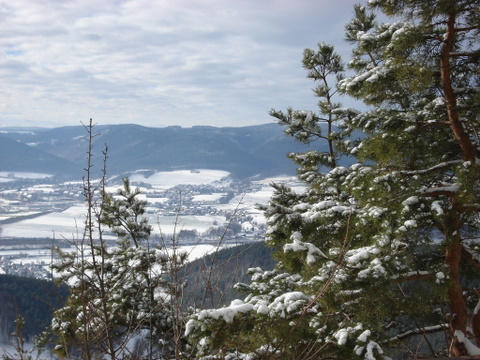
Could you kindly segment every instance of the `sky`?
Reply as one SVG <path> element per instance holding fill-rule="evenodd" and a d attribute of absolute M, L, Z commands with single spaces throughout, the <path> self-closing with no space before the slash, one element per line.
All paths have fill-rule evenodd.
<path fill-rule="evenodd" d="M 320 41 L 335 45 L 338 52 L 347 57 L 351 50 L 344 40 L 344 27 L 353 15 L 353 4 L 363 0 L 17 0 L 0 0 L 0 127 L 56 127 L 85 124 L 91 117 L 96 124 L 120 124 L 131 123 L 154 127 L 208 125 L 221 127 L 257 125 L 275 121 L 267 114 L 271 108 L 283 110 L 290 106 L 299 110 L 317 110 L 312 91 L 313 86 L 301 64 L 303 48 L 315 48 Z"/>

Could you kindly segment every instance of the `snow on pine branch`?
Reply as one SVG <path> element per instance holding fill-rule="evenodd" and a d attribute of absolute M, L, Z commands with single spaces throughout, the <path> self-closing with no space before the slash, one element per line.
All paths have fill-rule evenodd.
<path fill-rule="evenodd" d="M 284 252 L 288 252 L 290 251 L 295 252 L 306 251 L 307 253 L 306 258 L 307 264 L 311 265 L 311 264 L 315 263 L 318 257 L 319 256 L 324 258 L 328 258 L 323 252 L 311 243 L 306 243 L 301 241 L 302 237 L 301 232 L 294 232 L 291 236 L 292 243 L 285 244 L 283 248 Z"/>
<path fill-rule="evenodd" d="M 469 355 L 473 356 L 478 355 L 480 355 L 480 349 L 476 346 L 467 338 L 463 332 L 459 330 L 455 330 L 454 335 L 460 343 L 462 343 L 467 351 Z"/>
<path fill-rule="evenodd" d="M 412 329 L 397 335 L 387 340 L 387 342 L 397 342 L 401 340 L 405 339 L 409 337 L 424 334 L 429 334 L 439 332 L 449 328 L 448 322 L 444 324 L 442 324 L 420 328 Z"/>

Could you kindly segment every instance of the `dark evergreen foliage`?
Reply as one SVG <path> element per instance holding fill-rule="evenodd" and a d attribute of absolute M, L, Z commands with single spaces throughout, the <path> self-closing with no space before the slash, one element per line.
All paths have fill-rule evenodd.
<path fill-rule="evenodd" d="M 64 303 L 68 295 L 68 290 L 66 286 L 59 286 L 55 283 L 51 281 L 41 280 L 10 275 L 0 274 L 0 323 L 1 335 L 3 339 L 9 338 L 15 329 L 15 320 L 17 316 L 22 316 L 25 320 L 26 325 L 24 335 L 29 339 L 34 335 L 41 333 L 45 328 L 49 326 L 52 318 L 53 311 Z"/>

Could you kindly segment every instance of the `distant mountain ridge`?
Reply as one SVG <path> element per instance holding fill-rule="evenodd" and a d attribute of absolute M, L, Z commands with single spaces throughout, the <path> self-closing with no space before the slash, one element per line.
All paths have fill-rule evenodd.
<path fill-rule="evenodd" d="M 32 147 L 3 135 L 0 135 L 0 171 L 17 172 L 30 172 L 70 176 L 77 173 L 76 165 L 72 162 L 44 151 Z"/>
<path fill-rule="evenodd" d="M 306 152 L 308 148 L 283 134 L 284 128 L 274 123 L 261 125 L 242 127 L 226 127 L 196 126 L 189 128 L 174 126 L 160 128 L 146 127 L 132 124 L 122 125 L 98 125 L 93 128 L 96 135 L 93 139 L 94 155 L 94 169 L 100 173 L 102 166 L 102 152 L 106 144 L 108 148 L 107 173 L 116 175 L 130 172 L 140 169 L 151 169 L 159 171 L 186 169 L 213 169 L 229 171 L 234 177 L 243 178 L 259 175 L 263 177 L 284 174 L 295 175 L 295 165 L 285 156 L 290 152 Z M 0 139 L 0 171 L 31 171 L 52 173 L 62 175 L 81 176 L 86 164 L 87 143 L 85 139 L 87 134 L 84 126 L 69 126 L 50 129 L 30 129 L 7 131 L 3 129 Z"/>

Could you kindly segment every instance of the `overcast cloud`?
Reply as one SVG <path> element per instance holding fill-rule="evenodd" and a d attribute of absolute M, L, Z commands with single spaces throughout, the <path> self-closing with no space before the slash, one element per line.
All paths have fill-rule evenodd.
<path fill-rule="evenodd" d="M 182 125 L 243 126 L 271 122 L 268 112 L 270 108 L 284 109 L 288 106 L 298 109 L 315 109 L 316 100 L 312 95 L 312 84 L 301 67 L 302 52 L 305 47 L 314 48 L 319 41 L 336 44 L 339 52 L 348 55 L 350 50 L 343 41 L 344 25 L 352 16 L 354 0 L 52 0 L 0 0 L 0 126 L 48 126 L 78 125 L 92 117 L 97 124 L 133 123 L 152 126 Z"/>

